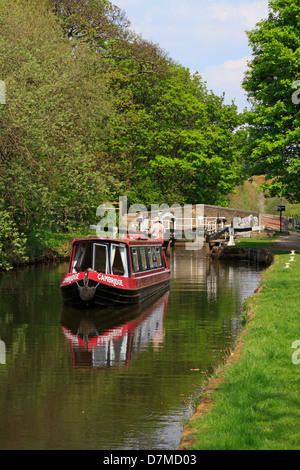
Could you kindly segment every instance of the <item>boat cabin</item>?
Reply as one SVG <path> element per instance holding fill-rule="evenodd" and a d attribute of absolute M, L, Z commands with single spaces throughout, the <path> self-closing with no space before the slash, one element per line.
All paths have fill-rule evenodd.
<path fill-rule="evenodd" d="M 128 277 L 136 274 L 163 268 L 168 268 L 161 244 L 149 240 L 149 244 L 135 240 L 126 241 L 101 239 L 90 239 L 74 240 L 72 253 L 69 268 L 69 273 L 75 273 L 84 272 L 88 270 L 99 273 Z"/>

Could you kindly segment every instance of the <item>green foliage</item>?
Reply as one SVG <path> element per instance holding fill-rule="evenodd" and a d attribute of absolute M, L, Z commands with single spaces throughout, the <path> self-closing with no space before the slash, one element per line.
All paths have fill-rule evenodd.
<path fill-rule="evenodd" d="M 1 209 L 0 212 L 0 270 L 8 270 L 12 268 L 12 263 L 16 265 L 23 262 L 27 260 L 25 252 L 26 248 L 26 239 L 22 233 L 20 233 L 14 221 L 12 220 L 11 215 L 8 211 Z M 1 207 L 3 207 L 3 201 L 1 201 Z"/>
<path fill-rule="evenodd" d="M 112 152 L 123 155 L 121 164 L 126 171 L 126 184 L 129 199 L 133 202 L 143 202 L 148 205 L 154 202 L 179 203 L 192 203 L 203 202 L 213 204 L 225 203 L 225 196 L 241 179 L 240 167 L 236 160 L 237 151 L 236 137 L 233 132 L 239 121 L 235 106 L 225 106 L 222 99 L 208 92 L 197 74 L 191 75 L 189 71 L 178 65 L 170 64 L 168 71 L 161 78 L 155 76 L 139 77 L 129 83 L 132 99 L 127 109 L 123 111 L 126 127 L 122 124 L 119 135 L 120 139 L 114 141 Z"/>
<path fill-rule="evenodd" d="M 230 207 L 235 207 L 233 208 L 238 209 L 252 211 L 256 211 L 270 213 L 264 209 L 262 202 L 263 195 L 258 190 L 257 185 L 255 185 L 249 181 L 245 181 L 242 185 L 236 188 L 230 195 Z"/>
<path fill-rule="evenodd" d="M 20 256 L 24 246 L 30 256 L 32 251 L 33 232 L 50 229 L 55 232 L 71 232 L 83 225 L 88 226 L 96 222 L 96 209 L 103 201 L 116 201 L 120 195 L 128 196 L 129 203 L 140 203 L 148 205 L 156 203 L 225 203 L 226 196 L 242 179 L 238 162 L 240 141 L 234 132 L 239 120 L 235 105 L 225 106 L 222 99 L 207 90 L 200 77 L 172 61 L 160 47 L 134 33 L 124 12 L 110 2 L 103 0 L 13 0 L 9 2 L 0 0 L 0 78 L 5 82 L 7 104 L 0 107 L 0 196 L 6 216 L 2 232 L 13 229 L 15 235 L 6 234 L 11 240 L 24 239 Z"/>
<path fill-rule="evenodd" d="M 56 259 L 69 258 L 72 242 L 72 240 L 76 238 L 86 237 L 90 234 L 87 231 L 86 227 L 78 227 L 75 233 L 70 232 L 64 233 L 60 232 L 56 232 L 50 229 L 45 228 L 35 227 L 29 235 L 27 241 L 27 245 L 26 249 L 29 260 L 34 260 L 41 256 L 41 254 L 45 254 Z"/>
<path fill-rule="evenodd" d="M 264 187 L 270 196 L 284 196 L 291 202 L 300 202 L 300 189 L 299 180 L 300 172 L 299 149 L 300 117 L 300 107 L 293 98 L 295 91 L 295 86 L 300 77 L 300 7 L 298 1 L 271 0 L 269 4 L 269 15 L 267 19 L 259 23 L 256 28 L 248 33 L 249 42 L 253 50 L 253 57 L 244 81 L 244 87 L 252 104 L 252 111 L 245 115 L 250 128 L 248 144 L 245 148 L 245 154 L 250 156 L 249 161 L 252 174 L 259 174 L 267 176 Z"/>
<path fill-rule="evenodd" d="M 0 190 L 5 210 L 19 231 L 29 234 L 36 225 L 66 230 L 95 216 L 95 209 L 113 186 L 111 175 L 113 170 L 103 160 L 102 154 L 105 148 L 105 143 L 112 133 L 109 117 L 113 116 L 113 107 L 106 94 L 104 78 L 98 79 L 96 53 L 87 49 L 85 44 L 76 47 L 76 53 L 57 25 L 56 17 L 39 2 L 25 2 L 16 0 L 9 3 L 0 0 L 0 47 L 3 52 L 0 59 L 0 74 L 7 86 L 7 106 L 0 106 L 0 159 L 1 165 Z"/>

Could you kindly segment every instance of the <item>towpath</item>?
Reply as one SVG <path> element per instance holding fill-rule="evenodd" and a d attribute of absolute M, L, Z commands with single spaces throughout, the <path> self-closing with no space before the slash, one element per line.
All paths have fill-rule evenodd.
<path fill-rule="evenodd" d="M 300 253 L 300 238 L 298 233 L 293 232 L 287 235 L 284 235 L 278 238 L 274 244 L 276 248 L 283 251 L 287 251 L 294 250 L 299 253 Z"/>

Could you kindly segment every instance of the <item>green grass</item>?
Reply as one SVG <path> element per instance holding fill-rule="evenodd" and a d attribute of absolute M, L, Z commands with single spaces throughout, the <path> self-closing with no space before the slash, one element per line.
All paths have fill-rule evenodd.
<path fill-rule="evenodd" d="M 289 269 L 285 269 L 285 264 L 290 258 L 289 254 L 275 255 L 275 262 L 263 275 L 260 293 L 246 300 L 245 307 L 248 320 L 246 324 L 247 334 L 241 357 L 229 367 L 224 369 L 224 382 L 212 393 L 215 404 L 212 411 L 191 425 L 196 433 L 195 445 L 190 449 L 221 450 L 293 450 L 300 449 L 300 365 L 292 363 L 292 354 L 297 358 L 297 349 L 292 348 L 293 341 L 300 340 L 300 291 L 299 287 L 300 271 L 300 255 L 295 255 L 295 261 Z"/>
<path fill-rule="evenodd" d="M 279 232 L 270 238 L 263 237 L 261 238 L 244 238 L 236 239 L 235 242 L 235 246 L 240 247 L 265 248 L 269 248 L 272 249 L 276 247 L 275 243 L 277 239 L 281 236 L 286 235 L 285 233 L 281 233 Z"/>

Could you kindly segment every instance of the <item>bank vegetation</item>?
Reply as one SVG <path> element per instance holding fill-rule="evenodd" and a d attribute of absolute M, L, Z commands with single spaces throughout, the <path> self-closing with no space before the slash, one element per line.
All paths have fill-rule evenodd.
<path fill-rule="evenodd" d="M 261 283 L 255 294 L 245 300 L 243 315 L 243 330 L 234 350 L 230 352 L 226 364 L 221 364 L 208 384 L 200 401 L 197 412 L 184 431 L 180 449 L 201 450 L 298 450 L 300 439 L 299 419 L 300 389 L 299 369 L 300 365 L 299 353 L 300 349 L 299 311 L 300 293 L 298 285 L 300 274 L 300 257 L 299 253 L 294 256 L 276 253 L 274 263 L 263 274 Z"/>
<path fill-rule="evenodd" d="M 124 11 L 105 0 L 94 1 L 76 0 L 0 0 L 0 78 L 6 88 L 6 104 L 0 104 L 0 268 L 5 269 L 42 251 L 45 240 L 42 236 L 49 232 L 65 233 L 80 230 L 96 222 L 96 208 L 105 201 L 118 201 L 119 195 L 127 196 L 128 204 L 177 203 L 191 203 L 197 201 L 220 204 L 225 202 L 226 196 L 241 179 L 241 167 L 237 160 L 238 137 L 234 132 L 240 121 L 235 104 L 225 106 L 223 98 L 208 90 L 201 77 L 173 61 L 160 47 L 134 33 Z"/>
<path fill-rule="evenodd" d="M 253 191 L 244 190 L 243 182 L 256 175 L 262 176 L 267 196 L 285 197 L 289 203 L 299 203 L 299 106 L 295 105 L 299 75 L 300 26 L 295 19 L 299 17 L 300 8 L 297 2 L 269 1 L 269 18 L 260 22 L 253 31 L 247 33 L 253 53 L 243 84 L 251 103 L 251 111 L 239 113 L 235 104 L 225 104 L 225 99 L 209 90 L 202 77 L 174 61 L 162 48 L 134 32 L 125 12 L 107 0 L 0 0 L 0 256 L 0 269 L 5 270 L 43 253 L 50 231 L 54 236 L 81 231 L 98 221 L 96 215 L 97 207 L 105 201 L 118 202 L 120 195 L 128 197 L 128 204 L 203 204 L 228 205 L 230 200 L 237 204 L 233 194 L 237 187 L 245 205 L 251 205 Z"/>

